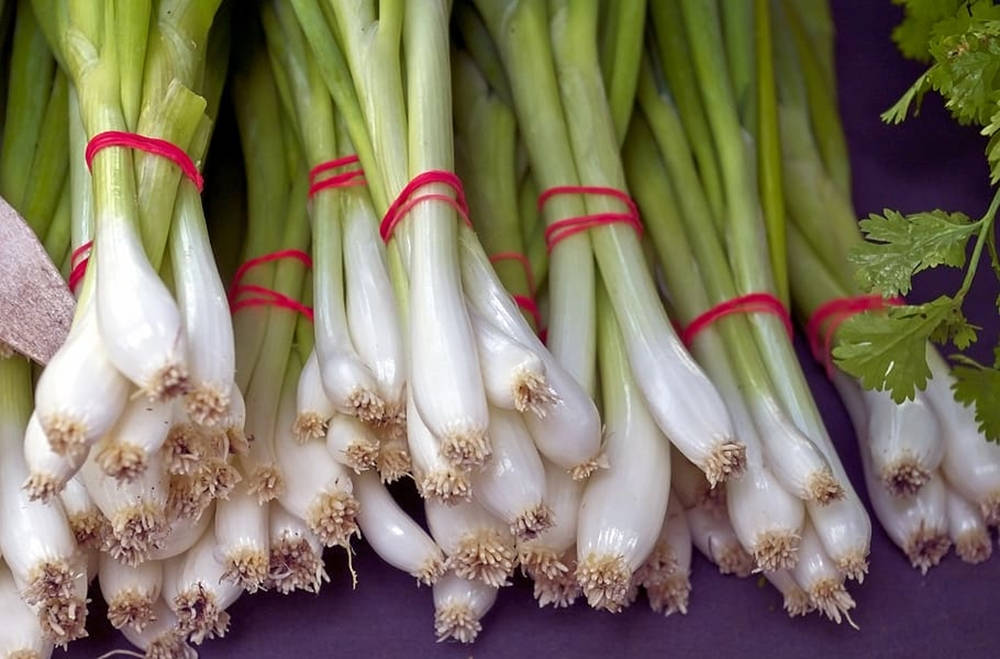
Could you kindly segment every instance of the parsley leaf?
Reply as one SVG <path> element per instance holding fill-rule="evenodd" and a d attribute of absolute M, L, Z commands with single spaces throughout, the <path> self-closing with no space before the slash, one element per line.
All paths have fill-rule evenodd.
<path fill-rule="evenodd" d="M 892 37 L 904 56 L 924 62 L 931 62 L 928 47 L 932 27 L 940 20 L 953 16 L 961 6 L 967 4 L 962 0 L 893 0 L 893 3 L 904 6 L 904 20 L 892 31 Z"/>
<path fill-rule="evenodd" d="M 909 293 L 912 276 L 920 271 L 942 265 L 961 268 L 966 263 L 965 247 L 969 237 L 976 233 L 980 223 L 971 223 L 967 215 L 936 210 L 904 216 L 898 212 L 886 209 L 883 215 L 872 214 L 859 223 L 868 241 L 853 248 L 849 258 L 857 267 L 856 278 L 864 290 L 874 290 L 886 296 Z"/>
<path fill-rule="evenodd" d="M 974 406 L 976 419 L 979 425 L 979 430 L 991 441 L 1000 442 L 1000 371 L 995 363 L 993 368 L 986 367 L 968 359 L 961 359 L 962 364 L 954 367 L 952 373 L 955 379 L 953 386 L 956 400 L 968 406 Z"/>

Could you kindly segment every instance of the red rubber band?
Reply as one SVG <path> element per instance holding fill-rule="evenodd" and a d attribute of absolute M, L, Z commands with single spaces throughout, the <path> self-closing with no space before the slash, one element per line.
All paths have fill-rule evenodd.
<path fill-rule="evenodd" d="M 740 313 L 768 313 L 778 316 L 783 322 L 790 338 L 794 333 L 794 328 L 788 311 L 779 299 L 768 293 L 749 293 L 723 302 L 709 309 L 692 320 L 681 332 L 681 340 L 686 346 L 690 347 L 696 335 L 719 319 L 728 315 Z"/>
<path fill-rule="evenodd" d="M 366 185 L 363 169 L 357 168 L 340 173 L 321 180 L 316 180 L 325 172 L 358 163 L 359 159 L 357 155 L 350 155 L 333 160 L 321 163 L 312 168 L 309 173 L 310 186 L 308 192 L 308 197 L 311 198 L 321 190 L 328 189 L 361 186 Z"/>
<path fill-rule="evenodd" d="M 284 259 L 294 259 L 299 261 L 308 268 L 312 268 L 312 261 L 308 254 L 300 250 L 292 249 L 286 249 L 259 256 L 245 262 L 237 269 L 228 293 L 231 312 L 235 314 L 241 309 L 252 307 L 270 306 L 288 309 L 302 314 L 313 322 L 313 309 L 277 291 L 258 285 L 240 283 L 248 271 L 263 264 Z M 250 293 L 258 297 L 239 297 L 244 293 Z"/>
<path fill-rule="evenodd" d="M 495 263 L 506 260 L 514 260 L 519 262 L 523 267 L 526 277 L 529 291 L 534 295 L 535 289 L 534 277 L 530 262 L 527 256 L 523 253 L 510 251 L 512 252 L 499 252 L 490 256 L 489 259 L 491 263 Z"/>
<path fill-rule="evenodd" d="M 119 131 L 106 131 L 96 134 L 88 143 L 85 150 L 85 158 L 88 168 L 91 168 L 93 159 L 98 152 L 106 147 L 121 146 L 136 149 L 171 160 L 179 167 L 183 175 L 189 179 L 200 193 L 204 186 L 204 180 L 196 165 L 184 150 L 176 145 L 165 140 L 145 136 L 134 133 Z"/>
<path fill-rule="evenodd" d="M 898 306 L 904 303 L 903 299 L 898 297 L 886 298 L 876 294 L 851 297 L 835 298 L 819 306 L 807 321 L 806 331 L 812 354 L 816 360 L 824 364 L 828 376 L 832 377 L 834 370 L 832 358 L 832 344 L 837 328 L 851 316 L 868 311 L 884 310 L 892 306 Z"/>
<path fill-rule="evenodd" d="M 68 279 L 68 285 L 72 293 L 75 293 L 77 287 L 84 277 L 89 259 L 89 253 L 94 241 L 88 241 L 75 249 L 71 254 L 70 264 L 71 270 Z"/>
<path fill-rule="evenodd" d="M 444 202 L 452 206 L 470 229 L 472 225 L 469 215 L 469 211 L 461 181 L 455 173 L 440 170 L 428 170 L 417 175 L 407 183 L 389 207 L 380 224 L 380 235 L 385 243 L 389 242 L 398 223 L 418 204 L 426 201 L 435 200 Z M 444 184 L 452 188 L 456 193 L 456 197 L 438 193 L 429 193 L 410 198 L 414 193 L 421 188 L 434 183 Z"/>
<path fill-rule="evenodd" d="M 623 213 L 605 212 L 563 219 L 552 223 L 545 230 L 544 235 L 548 252 L 551 253 L 558 243 L 572 236 L 595 227 L 620 223 L 628 224 L 635 230 L 638 236 L 642 237 L 643 231 L 638 209 L 634 201 L 624 192 L 615 188 L 596 186 L 583 186 L 568 185 L 550 187 L 538 196 L 537 209 L 541 212 L 546 202 L 554 196 L 566 194 L 585 194 L 609 196 L 619 200 L 627 207 L 628 211 Z"/>

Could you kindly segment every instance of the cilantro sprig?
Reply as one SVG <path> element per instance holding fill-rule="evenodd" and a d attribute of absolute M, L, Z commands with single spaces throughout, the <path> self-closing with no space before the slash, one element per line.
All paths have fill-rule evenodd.
<path fill-rule="evenodd" d="M 977 340 L 980 328 L 970 324 L 961 308 L 976 275 L 984 250 L 988 253 L 994 274 L 1000 281 L 1000 259 L 996 242 L 995 219 L 1000 202 L 999 189 L 985 214 L 975 222 L 963 214 L 936 210 L 905 215 L 889 209 L 861 220 L 860 227 L 867 240 L 851 253 L 860 287 L 890 297 L 909 293 L 913 276 L 921 271 L 942 266 L 966 269 L 960 290 L 923 304 L 908 304 L 892 308 L 885 314 L 858 314 L 843 324 L 834 356 L 841 369 L 859 378 L 865 387 L 889 391 L 897 403 L 914 396 L 916 391 L 925 387 L 930 373 L 926 360 L 927 341 L 964 350 Z M 904 19 L 892 34 L 903 55 L 929 63 L 929 67 L 882 117 L 887 123 L 898 123 L 918 112 L 925 94 L 933 90 L 943 97 L 946 108 L 959 123 L 977 125 L 988 139 L 986 154 L 992 185 L 1000 181 L 1000 7 L 990 0 L 893 0 L 904 7 Z M 981 364 L 963 355 L 953 355 L 956 400 L 974 406 L 981 431 L 992 441 L 1000 441 L 1000 345 L 996 346 L 992 365 Z M 969 242 L 974 245 L 967 258 Z"/>

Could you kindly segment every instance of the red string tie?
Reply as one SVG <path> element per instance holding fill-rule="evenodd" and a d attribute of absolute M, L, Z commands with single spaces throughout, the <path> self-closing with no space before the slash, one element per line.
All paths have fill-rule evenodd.
<path fill-rule="evenodd" d="M 569 194 L 585 194 L 607 196 L 618 200 L 626 206 L 627 212 L 604 212 L 562 219 L 552 223 L 545 230 L 544 235 L 548 252 L 551 253 L 558 243 L 572 236 L 595 227 L 621 223 L 627 224 L 635 230 L 638 236 L 642 237 L 643 231 L 638 209 L 634 201 L 625 192 L 611 187 L 566 185 L 551 187 L 540 194 L 537 203 L 538 212 L 542 212 L 546 202 L 555 196 Z"/>
<path fill-rule="evenodd" d="M 685 345 L 690 347 L 697 334 L 721 318 L 732 314 L 753 313 L 767 313 L 780 317 L 791 339 L 794 333 L 792 322 L 788 311 L 780 300 L 771 294 L 758 292 L 737 297 L 718 304 L 696 317 L 682 330 L 680 338 Z"/>
<path fill-rule="evenodd" d="M 312 168 L 309 173 L 310 186 L 308 192 L 308 197 L 311 198 L 322 190 L 329 189 L 362 186 L 366 185 L 363 169 L 359 167 L 338 173 L 324 178 L 320 178 L 324 173 L 358 163 L 359 159 L 357 155 L 350 155 L 321 163 Z"/>
<path fill-rule="evenodd" d="M 398 223 L 419 203 L 434 200 L 441 201 L 453 207 L 468 227 L 472 228 L 467 202 L 461 181 L 457 175 L 451 172 L 440 170 L 429 170 L 419 174 L 409 181 L 392 203 L 387 210 L 380 224 L 380 235 L 385 243 L 389 242 Z M 455 191 L 455 197 L 446 194 L 436 193 L 426 193 L 413 197 L 414 193 L 425 186 L 437 183 L 447 185 Z"/>
<path fill-rule="evenodd" d="M 149 137 L 134 133 L 119 131 L 106 131 L 97 134 L 88 142 L 85 151 L 85 159 L 89 170 L 92 166 L 93 157 L 102 149 L 114 146 L 121 146 L 136 149 L 171 160 L 179 167 L 183 175 L 193 183 L 198 191 L 202 192 L 204 185 L 204 180 L 196 165 L 184 150 L 172 143 L 162 139 Z"/>
<path fill-rule="evenodd" d="M 308 254 L 300 250 L 292 249 L 286 249 L 259 256 L 245 262 L 237 269 L 228 293 L 231 312 L 235 313 L 241 309 L 253 307 L 271 306 L 291 310 L 304 315 L 312 322 L 314 317 L 313 309 L 296 300 L 277 291 L 258 285 L 240 283 L 249 270 L 267 263 L 287 259 L 294 259 L 299 261 L 308 268 L 312 268 L 312 261 Z M 243 294 L 250 294 L 249 298 Z"/>
<path fill-rule="evenodd" d="M 89 260 L 89 256 L 93 241 L 87 241 L 75 249 L 71 254 L 70 264 L 71 268 L 68 280 L 68 285 L 71 291 L 75 294 L 78 286 L 84 277 Z"/>
<path fill-rule="evenodd" d="M 819 306 L 807 321 L 806 332 L 814 358 L 824 364 L 828 376 L 832 377 L 834 370 L 832 355 L 833 340 L 838 327 L 851 316 L 868 311 L 885 310 L 892 306 L 898 306 L 904 303 L 903 299 L 898 297 L 886 298 L 876 294 L 851 297 L 835 298 Z"/>
<path fill-rule="evenodd" d="M 519 262 L 523 267 L 527 281 L 530 295 L 511 295 L 518 306 L 532 317 L 541 337 L 543 334 L 541 314 L 534 298 L 535 285 L 533 273 L 530 262 L 524 253 L 511 251 L 509 252 L 499 252 L 488 257 L 491 263 L 495 263 L 506 260 L 513 260 Z"/>

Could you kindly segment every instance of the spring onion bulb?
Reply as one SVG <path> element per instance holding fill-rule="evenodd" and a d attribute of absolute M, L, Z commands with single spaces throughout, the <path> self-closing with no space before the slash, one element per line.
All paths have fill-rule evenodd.
<path fill-rule="evenodd" d="M 110 525 L 107 519 L 91 498 L 80 476 L 78 475 L 70 479 L 60 493 L 59 497 L 69 524 L 78 545 L 81 549 L 92 551 L 100 550 L 111 534 Z"/>
<path fill-rule="evenodd" d="M 434 618 L 435 633 L 439 642 L 449 639 L 454 639 L 462 643 L 472 643 L 482 630 L 481 620 L 496 601 L 498 589 L 480 582 L 463 579 L 452 572 L 448 572 L 432 585 L 435 611 Z"/>
<path fill-rule="evenodd" d="M 152 622 L 140 631 L 128 626 L 121 628 L 122 633 L 131 644 L 144 651 L 146 659 L 197 659 L 197 652 L 187 644 L 183 633 L 178 630 L 178 617 L 162 598 L 154 603 L 152 614 Z"/>
<path fill-rule="evenodd" d="M 231 391 L 229 409 L 226 418 L 222 423 L 223 430 L 228 440 L 230 452 L 236 455 L 244 455 L 249 449 L 249 442 L 244 431 L 246 420 L 245 400 L 238 386 L 234 386 Z"/>
<path fill-rule="evenodd" d="M 354 477 L 354 490 L 360 505 L 357 520 L 363 536 L 375 552 L 389 564 L 415 577 L 420 584 L 431 585 L 445 572 L 445 558 L 440 548 L 426 531 L 401 509 L 378 478 L 373 473 L 363 473 Z"/>
<path fill-rule="evenodd" d="M 116 630 L 128 626 L 139 632 L 154 621 L 154 606 L 160 597 L 163 576 L 162 563 L 158 561 L 147 561 L 136 566 L 128 566 L 116 560 L 106 553 L 100 555 L 99 572 L 99 581 L 102 595 L 108 606 L 108 619 Z"/>
<path fill-rule="evenodd" d="M 35 500 L 48 501 L 63 489 L 65 485 L 78 470 L 87 454 L 85 451 L 61 456 L 53 450 L 38 419 L 37 412 L 33 412 L 26 427 L 24 439 L 24 458 L 30 474 L 23 486 L 31 499 Z"/>
<path fill-rule="evenodd" d="M 537 416 L 545 416 L 547 409 L 558 402 L 555 392 L 547 385 L 544 363 L 537 353 L 519 343 L 474 312 L 471 317 L 477 344 L 479 361 L 481 366 L 486 394 L 490 404 L 499 408 L 531 413 Z"/>
<path fill-rule="evenodd" d="M 818 535 L 809 522 L 803 528 L 799 551 L 799 560 L 791 572 L 797 584 L 808 594 L 810 604 L 830 620 L 840 624 L 845 617 L 851 626 L 855 627 L 848 612 L 855 607 L 855 602 L 844 586 L 844 576 L 826 553 Z"/>
<path fill-rule="evenodd" d="M 351 469 L 357 474 L 377 467 L 381 448 L 379 441 L 371 428 L 356 417 L 339 414 L 329 420 L 326 435 L 326 447 L 333 459 L 342 465 Z"/>
<path fill-rule="evenodd" d="M 90 299 L 81 299 L 76 321 L 66 341 L 53 356 L 39 378 L 35 394 L 36 412 L 53 450 L 62 455 L 78 456 L 110 430 L 125 407 L 130 391 L 129 381 L 111 363 L 98 329 L 96 306 Z"/>
<path fill-rule="evenodd" d="M 508 524 L 511 532 L 520 540 L 528 540 L 551 526 L 551 511 L 545 504 L 545 470 L 520 413 L 491 406 L 488 430 L 493 448 L 493 453 L 482 468 L 471 473 L 473 497 L 491 513 Z"/>
<path fill-rule="evenodd" d="M 4 564 L 0 562 L 0 614 L 4 623 L 0 631 L 0 656 L 13 659 L 49 659 L 53 650 L 53 642 L 46 638 L 37 616 L 23 600 L 19 592 L 10 569 Z"/>
<path fill-rule="evenodd" d="M 412 467 L 411 458 L 405 435 L 401 436 L 394 434 L 391 436 L 383 437 L 380 442 L 376 468 L 383 483 L 391 483 L 411 475 Z M 406 422 L 404 418 L 401 422 L 405 430 Z"/>
<path fill-rule="evenodd" d="M 551 512 L 552 525 L 532 539 L 518 540 L 518 557 L 522 571 L 535 581 L 536 598 L 539 597 L 540 584 L 556 585 L 569 578 L 575 583 L 575 572 L 563 558 L 575 544 L 577 535 L 578 513 L 585 483 L 575 479 L 561 467 L 548 461 L 543 461 L 545 477 L 545 502 Z M 574 552 L 572 563 L 576 564 Z"/>
<path fill-rule="evenodd" d="M 775 571 L 765 571 L 764 576 L 774 587 L 780 591 L 783 597 L 783 607 L 789 617 L 793 618 L 806 615 L 815 609 L 810 597 L 797 583 L 789 570 L 782 569 Z"/>
<path fill-rule="evenodd" d="M 214 530 L 217 541 L 217 558 L 225 567 L 224 578 L 251 593 L 261 589 L 268 576 L 269 552 L 269 541 L 268 506 L 260 505 L 255 497 L 251 496 L 245 480 L 235 486 L 227 499 L 217 501 L 214 518 Z"/>
<path fill-rule="evenodd" d="M 939 466 L 943 457 L 944 448 L 937 419 L 921 392 L 917 392 L 914 399 L 896 403 L 887 392 L 862 390 L 868 414 L 867 448 L 871 456 L 873 470 L 885 487 L 895 496 L 912 496 L 931 479 L 931 475 Z"/>
<path fill-rule="evenodd" d="M 685 509 L 686 517 L 694 546 L 710 561 L 718 566 L 720 574 L 733 574 L 739 577 L 746 577 L 754 570 L 754 558 L 744 550 L 737 537 L 724 507 L 707 503 L 702 503 Z"/>
<path fill-rule="evenodd" d="M 953 489 L 948 486 L 947 497 L 947 512 L 949 535 L 959 557 L 967 563 L 976 564 L 983 562 L 989 559 L 992 553 L 992 540 L 988 529 L 978 509 L 972 504 L 966 500 Z"/>
<path fill-rule="evenodd" d="M 178 630 L 187 636 L 194 644 L 200 644 L 206 638 L 223 637 L 228 630 L 230 617 L 225 611 L 243 592 L 242 586 L 231 583 L 224 578 L 226 568 L 216 557 L 216 537 L 210 528 L 187 552 L 165 561 L 163 569 L 163 596 L 178 617 Z"/>
<path fill-rule="evenodd" d="M 164 539 L 161 545 L 150 552 L 147 560 L 153 560 L 162 561 L 179 555 L 191 548 L 204 534 L 214 520 L 214 501 L 198 518 L 174 516 L 170 522 L 164 535 Z"/>
<path fill-rule="evenodd" d="M 294 435 L 300 442 L 323 437 L 326 432 L 328 422 L 335 412 L 333 405 L 327 398 L 323 388 L 318 359 L 314 348 L 308 356 L 301 372 L 297 388 L 297 414 L 293 427 Z"/>
<path fill-rule="evenodd" d="M 692 555 L 692 540 L 683 506 L 675 493 L 671 491 L 666 512 L 655 545 L 643 565 L 636 573 L 636 580 L 646 590 L 651 610 L 666 616 L 679 612 L 686 615 L 691 588 L 690 579 L 690 567 Z"/>
<path fill-rule="evenodd" d="M 330 580 L 323 563 L 323 546 L 320 540 L 306 525 L 303 521 L 288 512 L 276 502 L 269 504 L 269 539 L 270 551 L 267 587 L 276 589 L 279 593 L 286 594 L 298 590 L 317 593 L 322 583 Z"/>
<path fill-rule="evenodd" d="M 408 390 L 406 419 L 407 427 L 407 440 L 413 474 L 418 490 L 423 498 L 435 498 L 445 502 L 465 500 L 471 496 L 471 487 L 470 476 L 467 470 L 456 466 L 445 459 L 440 450 L 438 441 L 424 423 Z"/>
<path fill-rule="evenodd" d="M 152 455 L 146 470 L 130 483 L 120 483 L 103 472 L 97 464 L 92 453 L 79 472 L 92 499 L 109 521 L 111 526 L 110 551 L 113 557 L 129 565 L 136 565 L 146 559 L 150 552 L 162 544 L 167 525 L 168 481 L 159 452 Z"/>
<path fill-rule="evenodd" d="M 461 578 L 479 581 L 487 585 L 498 588 L 509 584 L 508 580 L 516 564 L 516 555 L 514 537 L 505 523 L 494 517 L 475 501 L 468 501 L 451 504 L 442 503 L 429 498 L 425 503 L 426 519 L 433 538 L 447 556 L 446 566 Z"/>
<path fill-rule="evenodd" d="M 945 446 L 945 454 L 941 465 L 943 473 L 949 482 L 963 497 L 979 506 L 980 510 L 988 525 L 993 526 L 1000 525 L 1000 445 L 986 441 L 980 432 L 972 409 L 958 404 L 954 399 L 952 391 L 953 381 L 948 366 L 935 349 L 928 348 L 927 361 L 933 376 L 928 380 L 926 395 L 940 422 Z"/>
<path fill-rule="evenodd" d="M 561 367 L 537 337 L 497 277 L 482 247 L 472 231 L 462 230 L 459 235 L 462 258 L 462 280 L 470 306 L 486 321 L 542 358 L 547 385 L 561 402 L 549 405 L 543 418 L 531 413 L 523 416 L 540 453 L 550 461 L 571 472 L 577 479 L 585 479 L 604 462 L 601 455 L 602 429 L 600 416 L 592 399 L 568 371 Z"/>
<path fill-rule="evenodd" d="M 152 401 L 137 396 L 129 402 L 113 429 L 100 441 L 100 449 L 95 458 L 96 462 L 107 475 L 120 481 L 129 482 L 138 477 L 147 467 L 151 455 L 159 451 L 171 430 L 175 407 L 172 402 Z"/>

